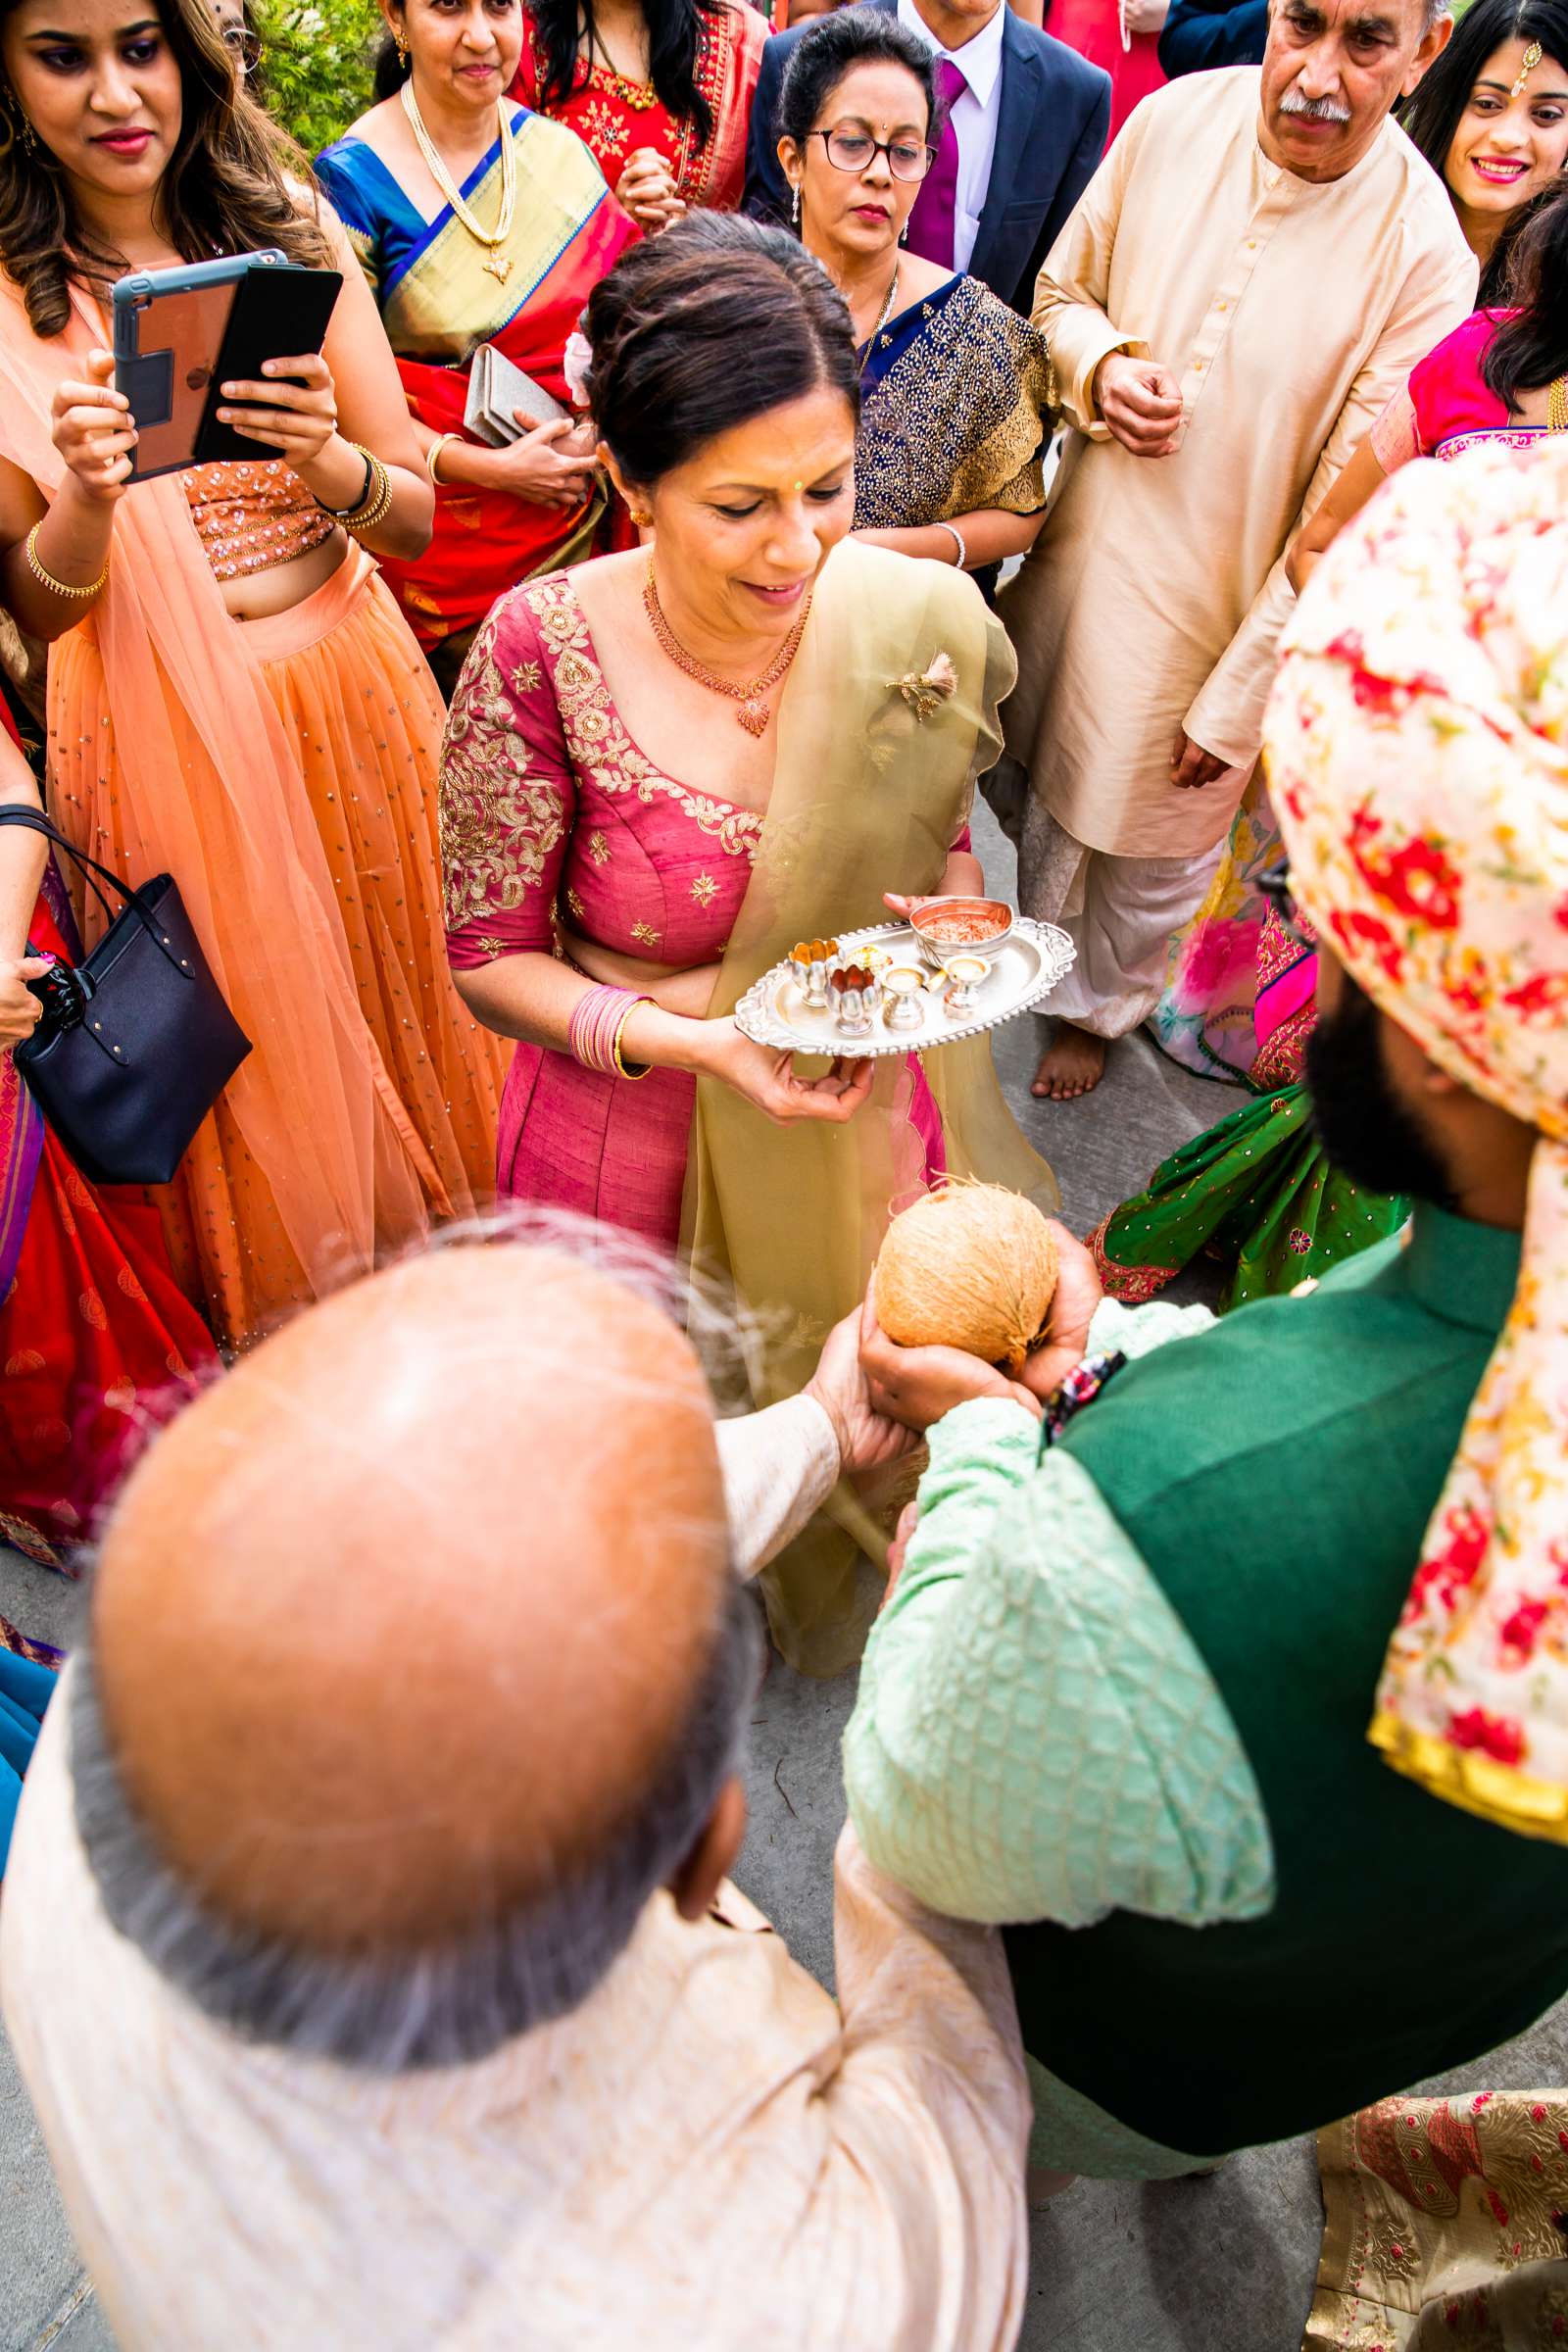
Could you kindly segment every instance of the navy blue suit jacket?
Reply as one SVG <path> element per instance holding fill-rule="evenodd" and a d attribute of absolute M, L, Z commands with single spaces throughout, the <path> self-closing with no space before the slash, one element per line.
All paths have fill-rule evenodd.
<path fill-rule="evenodd" d="M 1195 72 L 1261 62 L 1267 37 L 1268 0 L 1174 0 L 1158 42 L 1159 64 L 1169 79 Z"/>
<path fill-rule="evenodd" d="M 1016 311 L 1029 315 L 1040 266 L 1102 157 L 1109 122 L 1110 77 L 1073 50 L 1019 19 L 1004 2 L 1003 61 L 997 136 L 992 172 L 969 271 Z M 809 27 L 804 24 L 767 38 L 751 116 L 743 210 L 755 217 L 788 222 L 789 191 L 777 159 L 774 122 L 785 64 L 794 44 Z M 896 0 L 868 0 L 885 13 L 896 14 Z"/>

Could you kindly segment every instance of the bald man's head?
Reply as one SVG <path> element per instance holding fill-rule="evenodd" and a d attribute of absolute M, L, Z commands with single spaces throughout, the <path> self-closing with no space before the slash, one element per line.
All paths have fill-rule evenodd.
<path fill-rule="evenodd" d="M 699 1832 L 731 1761 L 746 1686 L 710 1397 L 688 1343 L 645 1297 L 551 1245 L 447 1248 L 369 1279 L 297 1319 L 193 1405 L 155 1445 L 122 1494 L 98 1566 L 77 1808 L 108 1897 L 117 1826 L 172 1893 L 240 1950 L 323 1983 L 492 1950 L 491 1969 L 518 1972 L 513 1931 L 549 1941 L 547 2008 L 581 1995 L 570 1940 L 584 1904 L 600 1918 L 605 1871 L 617 1878 L 613 1933 L 622 1942 L 647 1896 Z"/>

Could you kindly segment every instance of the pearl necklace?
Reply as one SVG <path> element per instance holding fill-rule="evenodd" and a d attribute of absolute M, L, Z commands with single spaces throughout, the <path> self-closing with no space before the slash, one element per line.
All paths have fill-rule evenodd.
<path fill-rule="evenodd" d="M 490 232 L 482 228 L 468 207 L 424 125 L 414 92 L 412 76 L 401 85 L 401 102 L 421 158 L 446 204 L 466 231 L 488 252 L 480 267 L 503 284 L 511 273 L 512 261 L 497 251 L 511 235 L 515 208 L 516 178 L 515 145 L 502 100 L 497 101 L 499 134 L 501 146 L 501 197 L 495 228 Z"/>
<path fill-rule="evenodd" d="M 679 643 L 670 628 L 659 599 L 654 564 L 650 559 L 644 592 L 645 609 L 659 648 L 678 669 L 710 692 L 729 698 L 737 704 L 737 722 L 757 739 L 765 732 L 771 715 L 767 700 L 792 663 L 809 616 L 810 599 L 780 652 L 768 668 L 748 686 L 722 678 L 696 661 Z"/>

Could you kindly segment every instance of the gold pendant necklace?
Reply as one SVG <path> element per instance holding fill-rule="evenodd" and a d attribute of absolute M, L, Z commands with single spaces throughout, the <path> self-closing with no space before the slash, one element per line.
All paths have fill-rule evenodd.
<path fill-rule="evenodd" d="M 863 345 L 858 347 L 860 370 L 862 375 L 875 344 L 893 310 L 897 297 L 899 282 L 899 271 L 896 260 L 895 268 L 888 291 L 878 318 Z"/>
<path fill-rule="evenodd" d="M 503 284 L 510 275 L 513 262 L 498 251 L 511 234 L 515 208 L 516 186 L 515 145 L 506 114 L 505 101 L 498 101 L 498 124 L 501 149 L 501 196 L 495 228 L 489 232 L 480 226 L 430 137 L 415 98 L 412 76 L 401 85 L 401 102 L 420 156 L 446 204 L 461 225 L 487 253 L 480 267 Z"/>
<path fill-rule="evenodd" d="M 766 671 L 749 685 L 739 685 L 716 675 L 690 656 L 673 635 L 660 601 L 651 558 L 644 590 L 644 603 L 653 632 L 662 651 L 678 669 L 709 691 L 735 701 L 737 722 L 756 739 L 764 733 L 771 718 L 767 700 L 792 663 L 810 613 L 810 598 L 780 652 Z"/>
<path fill-rule="evenodd" d="M 590 44 L 587 62 L 590 79 L 597 74 L 632 112 L 649 111 L 657 102 L 657 92 L 651 82 L 639 82 L 623 74 L 612 62 L 597 33 Z"/>

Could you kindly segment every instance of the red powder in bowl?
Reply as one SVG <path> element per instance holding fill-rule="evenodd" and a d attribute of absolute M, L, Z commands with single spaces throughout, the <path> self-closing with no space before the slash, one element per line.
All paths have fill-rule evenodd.
<path fill-rule="evenodd" d="M 957 946 L 981 944 L 996 938 L 1007 928 L 1006 921 L 988 911 L 957 907 L 918 916 L 914 922 L 920 935 L 937 946 Z"/>

